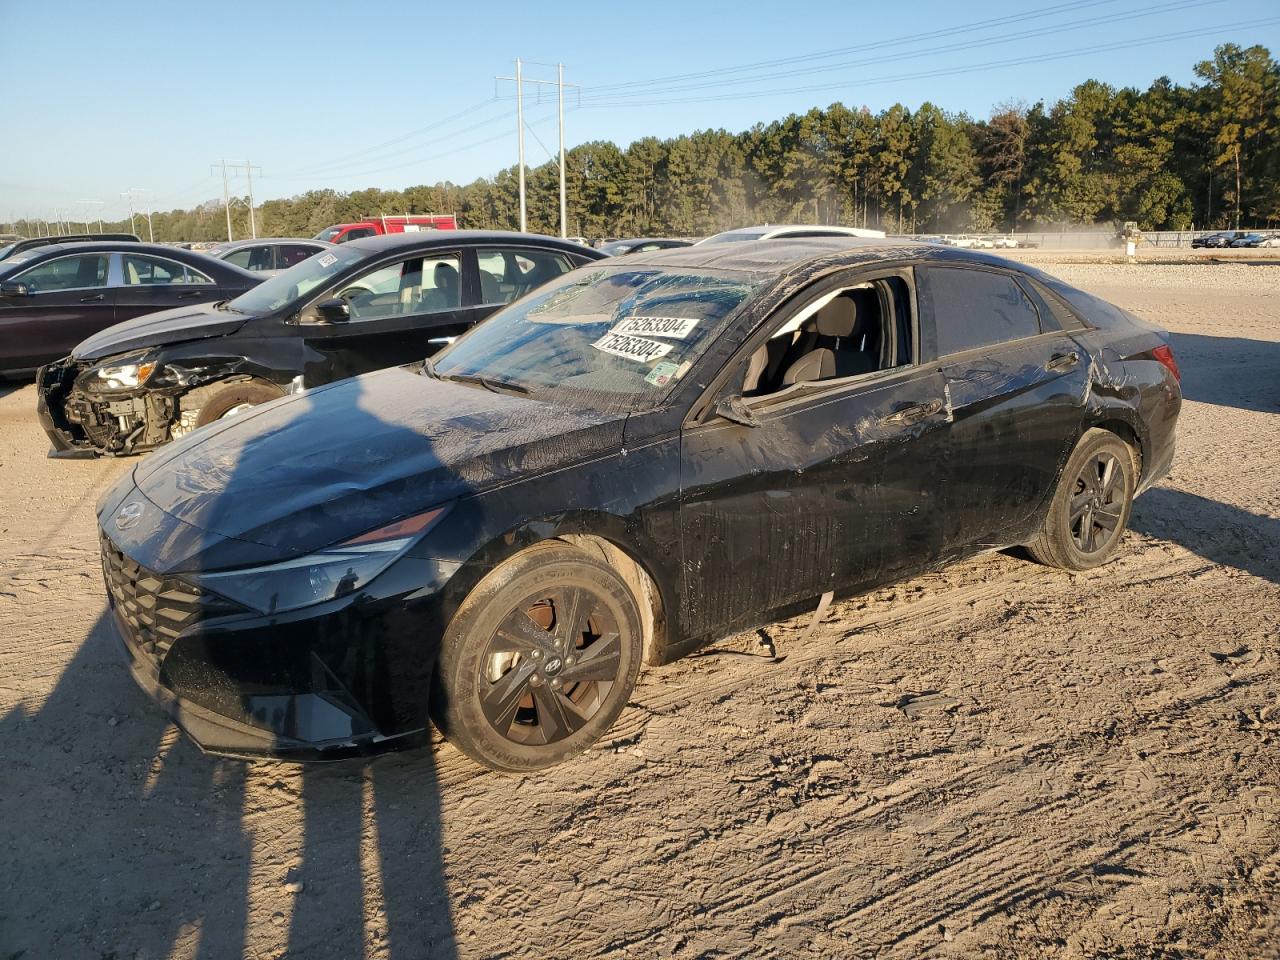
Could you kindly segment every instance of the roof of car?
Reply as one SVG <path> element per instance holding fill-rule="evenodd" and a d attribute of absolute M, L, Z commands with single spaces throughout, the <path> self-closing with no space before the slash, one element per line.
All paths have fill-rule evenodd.
<path fill-rule="evenodd" d="M 986 252 L 899 239 L 841 237 L 780 238 L 746 243 L 699 245 L 670 248 L 627 256 L 626 264 L 631 267 L 647 264 L 676 267 L 742 271 L 758 274 L 781 274 L 808 262 L 836 258 L 847 265 L 905 259 L 949 260 L 1008 267 L 1024 271 L 1024 265 Z"/>
<path fill-rule="evenodd" d="M 320 247 L 331 247 L 336 245 L 326 241 L 309 238 L 287 237 L 276 237 L 272 238 L 254 238 L 222 242 L 208 249 L 222 251 L 230 251 L 260 245 L 274 245 L 290 243 L 313 245 Z"/>
<path fill-rule="evenodd" d="M 473 245 L 484 243 L 533 243 L 552 246 L 569 251 L 580 253 L 591 249 L 570 240 L 550 236 L 508 231 L 451 230 L 432 230 L 381 235 L 346 242 L 341 246 L 373 253 L 391 251 L 401 248 L 427 248 L 457 244 Z"/>

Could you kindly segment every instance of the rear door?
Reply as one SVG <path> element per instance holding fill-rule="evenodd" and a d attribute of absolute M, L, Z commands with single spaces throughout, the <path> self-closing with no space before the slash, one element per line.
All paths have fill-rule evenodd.
<path fill-rule="evenodd" d="M 319 295 L 313 303 L 336 297 L 347 300 L 352 318 L 347 323 L 331 324 L 320 322 L 312 309 L 303 310 L 297 331 L 308 347 L 304 384 L 310 386 L 423 359 L 439 348 L 432 341 L 452 336 L 469 326 L 471 309 L 463 305 L 463 258 L 461 250 L 432 251 L 386 262 Z"/>
<path fill-rule="evenodd" d="M 120 283 L 116 298 L 117 323 L 142 315 L 181 306 L 212 302 L 222 298 L 223 291 L 211 277 L 196 269 L 174 260 L 153 255 L 121 253 L 113 255 L 120 259 Z"/>
<path fill-rule="evenodd" d="M 944 506 L 944 539 L 948 555 L 960 555 L 985 546 L 1002 547 L 1029 537 L 1067 455 L 1082 429 L 1089 381 L 1087 354 L 1014 273 L 980 266 L 930 266 L 919 269 L 923 345 L 944 379 L 945 399 L 951 420 Z"/>
<path fill-rule="evenodd" d="M 32 293 L 24 297 L 0 298 L 0 370 L 25 370 L 67 356 L 79 342 L 116 322 L 114 289 L 109 285 L 110 253 L 86 253 L 51 258 L 6 278 L 27 283 Z"/>

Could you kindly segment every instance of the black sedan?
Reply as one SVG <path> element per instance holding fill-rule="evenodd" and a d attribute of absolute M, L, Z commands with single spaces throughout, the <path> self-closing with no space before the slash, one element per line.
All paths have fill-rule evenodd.
<path fill-rule="evenodd" d="M 178 306 L 216 302 L 242 293 L 259 283 L 263 277 L 199 254 L 166 246 L 127 241 L 56 243 L 20 251 L 0 262 L 0 375 L 27 375 L 41 365 L 66 355 L 76 344 L 106 328 L 138 316 Z"/>
<path fill-rule="evenodd" d="M 628 699 L 641 664 L 663 664 L 721 637 L 986 550 L 1025 544 L 1036 559 L 1074 571 L 1100 565 L 1117 552 L 1134 497 L 1168 472 L 1181 398 L 1176 365 L 1165 337 L 1125 312 L 1029 267 L 961 249 L 839 238 L 693 247 L 584 266 L 503 310 L 416 371 L 394 368 L 281 400 L 191 436 L 142 462 L 99 503 L 102 556 L 111 606 L 136 678 L 208 752 L 324 759 L 423 742 L 431 717 L 451 742 L 483 765 L 508 772 L 543 768 L 587 747 L 606 732 Z"/>
<path fill-rule="evenodd" d="M 349 242 L 302 261 L 234 300 L 152 314 L 86 339 L 67 357 L 40 370 L 37 413 L 58 455 L 130 454 L 148 450 L 200 427 L 291 392 L 381 368 L 421 360 L 510 301 L 577 266 L 604 255 L 557 238 L 499 232 L 441 231 L 390 235 Z"/>

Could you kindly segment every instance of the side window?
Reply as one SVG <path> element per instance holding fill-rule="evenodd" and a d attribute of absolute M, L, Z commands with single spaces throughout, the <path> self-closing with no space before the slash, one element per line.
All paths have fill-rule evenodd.
<path fill-rule="evenodd" d="M 454 309 L 460 307 L 460 258 L 456 252 L 426 257 L 417 257 L 377 268 L 361 276 L 347 281 L 333 294 L 347 301 L 350 307 L 352 322 Z"/>
<path fill-rule="evenodd" d="M 99 287 L 106 286 L 108 257 L 104 255 L 83 255 L 58 258 L 35 266 L 13 278 L 25 281 L 36 293 Z"/>
<path fill-rule="evenodd" d="M 374 236 L 376 232 L 373 228 L 366 227 L 364 228 L 355 228 L 348 231 L 335 240 L 335 242 L 346 242 Z"/>
<path fill-rule="evenodd" d="M 126 286 L 213 284 L 209 277 L 189 267 L 174 261 L 157 259 L 138 255 L 126 255 L 122 258 L 124 282 Z"/>
<path fill-rule="evenodd" d="M 543 250 L 482 248 L 477 251 L 482 304 L 503 304 L 511 302 L 546 282 L 572 269 L 570 259 L 561 253 Z"/>
<path fill-rule="evenodd" d="M 924 285 L 931 308 L 936 338 L 937 355 L 941 357 L 984 346 L 993 345 L 1034 336 L 1041 332 L 1038 312 L 1020 286 L 1009 276 L 982 270 L 931 266 L 925 272 Z"/>
<path fill-rule="evenodd" d="M 232 264 L 243 269 L 250 269 L 250 260 L 253 252 L 253 248 L 243 248 L 233 252 L 224 258 L 225 262 Z"/>
<path fill-rule="evenodd" d="M 913 328 L 910 289 L 905 278 L 896 275 L 870 280 L 828 292 L 809 303 L 783 322 L 748 360 L 742 387 L 744 397 L 767 396 L 799 383 L 848 378 L 913 363 Z"/>
<path fill-rule="evenodd" d="M 277 247 L 278 261 L 277 269 L 285 269 L 303 261 L 319 252 L 320 248 L 297 244 L 282 244 Z"/>

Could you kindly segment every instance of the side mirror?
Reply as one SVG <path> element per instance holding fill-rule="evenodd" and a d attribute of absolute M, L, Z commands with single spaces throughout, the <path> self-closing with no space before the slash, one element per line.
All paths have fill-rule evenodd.
<path fill-rule="evenodd" d="M 8 280 L 4 281 L 0 281 L 0 296 L 7 298 L 23 298 L 31 296 L 35 293 L 34 289 L 27 281 L 13 280 Z"/>
<path fill-rule="evenodd" d="M 717 415 L 729 421 L 750 427 L 758 427 L 760 422 L 740 395 L 721 398 L 715 406 L 713 412 Z"/>
<path fill-rule="evenodd" d="M 315 308 L 317 315 L 322 322 L 329 323 L 345 323 L 351 321 L 350 306 L 344 299 L 335 298 L 319 302 Z"/>

